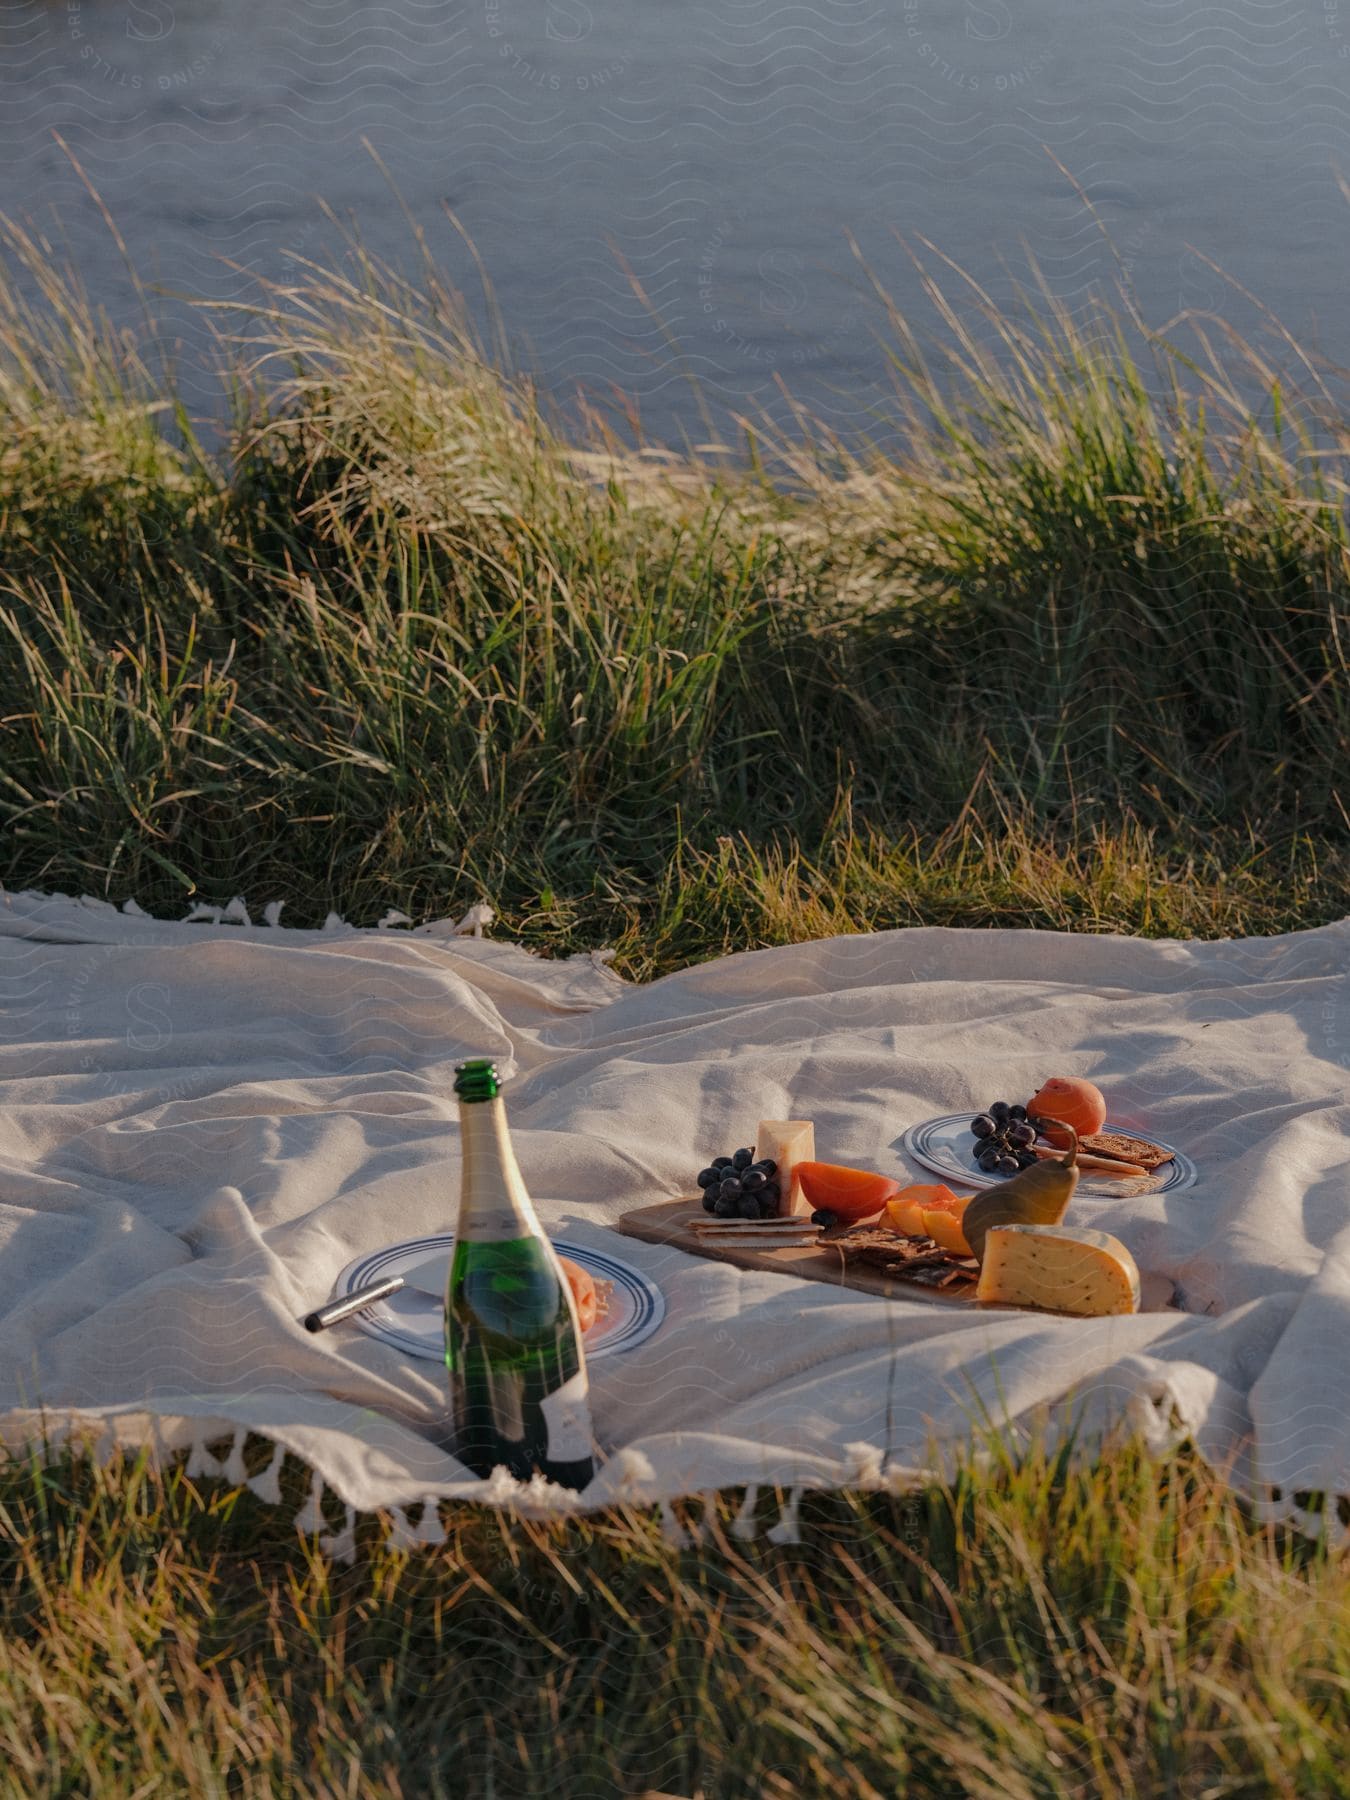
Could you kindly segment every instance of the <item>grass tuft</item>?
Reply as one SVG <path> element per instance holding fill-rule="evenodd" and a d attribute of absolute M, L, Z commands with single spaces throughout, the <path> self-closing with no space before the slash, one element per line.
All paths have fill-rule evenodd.
<path fill-rule="evenodd" d="M 491 366 L 432 269 L 419 289 L 358 251 L 336 272 L 303 263 L 222 342 L 234 418 L 222 450 L 208 459 L 161 380 L 159 347 L 110 333 L 32 239 L 10 227 L 2 251 L 44 304 L 28 311 L 0 281 L 0 792 L 5 880 L 177 908 L 185 897 L 287 901 L 292 922 L 444 912 L 486 893 L 510 930 L 547 949 L 617 937 L 626 967 L 645 970 L 744 943 L 935 918 L 1193 934 L 1279 929 L 1345 910 L 1348 591 L 1341 463 L 1277 413 L 1267 427 L 1239 411 L 1229 385 L 1156 338 L 1148 380 L 1123 331 L 1088 330 L 1049 302 L 1031 324 L 1000 319 L 979 297 L 932 298 L 951 326 L 946 363 L 931 370 L 906 320 L 896 319 L 896 364 L 911 445 L 903 459 L 764 443 L 743 473 L 556 437 L 530 391 Z"/>

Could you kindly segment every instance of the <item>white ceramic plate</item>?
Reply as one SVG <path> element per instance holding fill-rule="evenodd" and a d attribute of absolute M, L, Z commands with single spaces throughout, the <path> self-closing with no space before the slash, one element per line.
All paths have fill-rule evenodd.
<path fill-rule="evenodd" d="M 964 1113 L 931 1119 L 908 1129 L 901 1140 L 902 1147 L 915 1161 L 965 1190 L 982 1190 L 997 1186 L 1011 1177 L 987 1174 L 979 1169 L 975 1160 L 976 1141 L 969 1128 L 975 1114 Z M 1146 1176 L 1114 1180 L 1097 1173 L 1080 1173 L 1077 1192 L 1087 1196 L 1111 1197 L 1173 1192 L 1190 1187 L 1198 1179 L 1195 1164 L 1183 1154 L 1157 1138 L 1147 1140 L 1172 1153 L 1172 1160 Z M 1120 1129 L 1107 1124 L 1105 1130 Z"/>
<path fill-rule="evenodd" d="M 405 1288 L 354 1316 L 351 1321 L 370 1335 L 412 1356 L 441 1363 L 444 1359 L 443 1292 L 454 1235 L 443 1233 L 398 1243 L 362 1257 L 343 1270 L 335 1284 L 333 1298 L 340 1298 L 357 1288 L 397 1274 L 409 1282 Z M 599 1317 L 583 1340 L 588 1361 L 634 1348 L 660 1328 L 666 1307 L 660 1289 L 639 1270 L 604 1251 L 556 1238 L 553 1247 L 588 1271 L 594 1279 L 612 1283 L 608 1312 Z"/>

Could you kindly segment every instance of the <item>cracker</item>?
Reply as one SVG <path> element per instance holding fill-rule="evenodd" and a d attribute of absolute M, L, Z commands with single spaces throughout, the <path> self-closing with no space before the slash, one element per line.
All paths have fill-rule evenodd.
<path fill-rule="evenodd" d="M 1080 1149 L 1118 1160 L 1135 1164 L 1151 1172 L 1173 1159 L 1173 1153 L 1146 1140 L 1118 1132 L 1103 1132 L 1079 1137 Z"/>

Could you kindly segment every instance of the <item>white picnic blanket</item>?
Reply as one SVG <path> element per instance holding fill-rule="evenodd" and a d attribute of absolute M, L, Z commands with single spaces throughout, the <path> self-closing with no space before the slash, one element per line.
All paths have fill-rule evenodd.
<path fill-rule="evenodd" d="M 1319 1529 L 1316 1493 L 1350 1494 L 1350 922 L 1280 938 L 1195 944 L 1004 930 L 909 929 L 737 955 L 640 986 L 623 983 L 595 956 L 551 962 L 453 927 L 299 930 L 246 922 L 244 909 L 173 923 L 66 897 L 0 896 L 0 1438 L 150 1443 L 156 1454 L 192 1443 L 195 1468 L 217 1467 L 202 1445 L 235 1431 L 226 1471 L 242 1479 L 248 1430 L 298 1453 L 316 1473 L 306 1525 L 326 1484 L 352 1509 L 403 1508 L 431 1495 L 478 1497 L 537 1511 L 579 1504 L 563 1491 L 474 1481 L 432 1441 L 443 1398 L 441 1373 L 347 1325 L 313 1336 L 298 1323 L 357 1254 L 454 1225 L 459 1170 L 452 1065 L 467 1054 L 493 1054 L 503 1067 L 518 1159 L 546 1224 L 613 1250 L 654 1277 L 669 1308 L 657 1335 L 592 1367 L 594 1422 L 610 1455 L 580 1503 L 650 1502 L 738 1483 L 804 1488 L 903 1483 L 968 1439 L 974 1418 L 1020 1430 L 1137 1431 L 1160 1450 L 1189 1434 L 1271 1513 Z M 1059 1073 L 1084 1073 L 1108 1091 L 1114 1119 L 1183 1146 L 1200 1168 L 1199 1185 L 1166 1197 L 1077 1200 L 1069 1218 L 1117 1233 L 1144 1267 L 1173 1276 L 1186 1311 L 1089 1322 L 866 1297 L 783 1276 L 747 1272 L 613 1234 L 621 1212 L 683 1191 L 708 1156 L 749 1140 L 760 1116 L 813 1118 L 824 1158 L 897 1172 L 900 1134 L 917 1120 L 1024 1096 Z M 275 1466 L 254 1476 L 258 1492 L 276 1495 Z"/>

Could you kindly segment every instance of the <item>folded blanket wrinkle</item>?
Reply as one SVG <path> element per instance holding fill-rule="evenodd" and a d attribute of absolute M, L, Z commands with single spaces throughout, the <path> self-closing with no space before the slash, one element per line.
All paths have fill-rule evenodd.
<path fill-rule="evenodd" d="M 101 1458 L 140 1447 L 279 1502 L 288 1452 L 313 1472 L 296 1526 L 346 1557 L 360 1512 L 385 1512 L 406 1549 L 443 1543 L 440 1502 L 467 1498 L 545 1518 L 622 1502 L 661 1505 L 663 1530 L 690 1542 L 703 1529 L 697 1497 L 744 1487 L 732 1534 L 792 1542 L 813 1489 L 903 1487 L 990 1431 L 1072 1433 L 1085 1447 L 1128 1433 L 1161 1456 L 1189 1438 L 1269 1515 L 1343 1543 L 1350 1523 L 1350 921 L 1269 940 L 1193 943 L 1034 932 L 916 928 L 735 955 L 642 986 L 621 981 L 602 952 L 551 961 L 483 935 L 491 907 L 417 927 L 391 912 L 374 928 L 285 926 L 279 905 L 197 905 L 176 922 L 95 900 L 0 892 L 0 1437 L 7 1445 L 81 1443 Z M 710 1155 L 750 1141 L 757 1118 L 812 1118 L 822 1155 L 904 1176 L 900 1135 L 917 1121 L 1024 1096 L 1055 1072 L 1086 1074 L 1109 1094 L 1114 1125 L 1183 1146 L 1200 1180 L 1176 1194 L 1074 1199 L 1070 1221 L 1112 1233 L 1177 1286 L 1184 1310 L 1086 1321 L 886 1299 L 727 1266 L 611 1233 L 624 1211 L 680 1194 Z M 351 1261 L 388 1244 L 453 1228 L 459 1169 L 453 1064 L 474 1053 L 498 1058 L 524 1177 L 550 1230 L 619 1253 L 660 1285 L 668 1310 L 654 1337 L 592 1366 L 593 1410 L 606 1458 L 584 1496 L 505 1476 L 476 1482 L 443 1450 L 444 1374 L 347 1324 L 316 1336 L 299 1323 Z"/>

